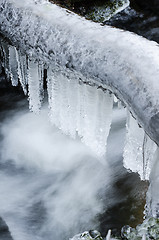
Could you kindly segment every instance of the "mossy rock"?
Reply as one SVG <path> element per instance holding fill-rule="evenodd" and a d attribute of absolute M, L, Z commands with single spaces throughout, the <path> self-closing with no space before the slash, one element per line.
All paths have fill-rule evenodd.
<path fill-rule="evenodd" d="M 75 12 L 81 15 L 86 17 L 88 19 L 98 22 L 103 22 L 107 20 L 121 7 L 127 2 L 129 1 L 127 0 L 84 0 L 51 0 L 49 1 L 54 2 Z"/>

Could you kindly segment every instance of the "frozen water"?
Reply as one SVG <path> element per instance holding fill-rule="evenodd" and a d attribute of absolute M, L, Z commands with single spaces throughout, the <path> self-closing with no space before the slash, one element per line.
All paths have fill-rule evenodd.
<path fill-rule="evenodd" d="M 18 84 L 18 68 L 17 55 L 17 51 L 15 47 L 13 46 L 9 46 L 9 68 L 11 81 L 13 86 L 17 86 Z"/>
<path fill-rule="evenodd" d="M 146 216 L 151 217 L 151 216 L 159 218 L 159 193 L 158 189 L 159 183 L 159 174 L 158 176 L 159 170 L 159 149 L 158 146 L 154 155 L 153 164 L 150 176 L 150 185 L 147 193 L 146 210 Z"/>
<path fill-rule="evenodd" d="M 0 0 L 1 8 L 0 31 L 12 41 L 28 56 L 28 63 L 17 51 L 15 47 L 2 45 L 6 72 L 10 75 L 13 86 L 17 85 L 19 80 L 26 94 L 26 83 L 28 83 L 29 99 L 30 109 L 35 112 L 39 112 L 43 97 L 43 62 L 48 69 L 47 85 L 51 122 L 65 133 L 75 138 L 77 134 L 84 143 L 101 156 L 105 153 L 106 144 L 111 122 L 112 108 L 113 103 L 112 96 L 103 89 L 107 88 L 113 92 L 121 99 L 136 118 L 137 122 L 129 115 L 127 126 L 127 137 L 124 153 L 124 164 L 126 168 L 139 173 L 141 179 L 149 179 L 150 171 L 152 164 L 152 157 L 154 153 L 155 147 L 154 143 L 149 139 L 148 135 L 159 145 L 158 111 L 159 107 L 158 91 L 159 93 L 159 49 L 157 43 L 149 41 L 132 33 L 113 28 L 107 26 L 103 27 L 88 21 L 80 17 L 44 0 L 39 1 L 29 0 Z M 154 180 L 151 189 L 158 185 Z M 158 201 L 154 200 L 155 205 L 155 207 Z M 66 71 L 69 67 L 70 71 Z"/>
<path fill-rule="evenodd" d="M 44 0 L 40 1 L 30 0 L 0 0 L 1 8 L 0 31 L 18 46 L 24 52 L 30 57 L 42 61 L 49 66 L 53 64 L 61 66 L 62 69 L 68 68 L 85 76 L 97 83 L 98 86 L 106 86 L 114 92 L 129 108 L 140 124 L 151 138 L 158 143 L 158 139 L 159 131 L 157 127 L 159 103 L 158 97 L 159 85 L 158 81 L 159 75 L 159 47 L 156 43 L 145 39 L 132 33 L 107 26 L 103 27 L 99 24 L 88 21 L 80 17 Z"/>
<path fill-rule="evenodd" d="M 5 42 L 1 42 L 1 48 L 2 62 L 2 66 L 4 67 L 5 71 L 5 72 L 6 73 L 8 80 L 10 76 L 9 75 L 9 45 Z"/>
<path fill-rule="evenodd" d="M 142 180 L 148 180 L 149 178 L 150 173 L 152 165 L 153 157 L 156 149 L 156 145 L 146 134 L 143 129 L 139 126 L 137 122 L 128 111 L 127 122 L 127 130 L 126 141 L 124 151 L 124 161 L 123 163 L 125 167 L 133 172 L 137 172 L 140 176 Z"/>
<path fill-rule="evenodd" d="M 28 82 L 27 76 L 28 78 L 27 71 L 27 60 L 25 55 L 21 55 L 20 51 L 16 51 L 18 66 L 18 74 L 20 83 L 23 89 L 25 96 L 27 93 L 27 88 L 26 84 L 27 86 Z"/>
<path fill-rule="evenodd" d="M 113 98 L 109 92 L 105 92 L 101 89 L 100 89 L 95 86 L 91 86 L 78 81 L 80 80 L 74 75 L 73 79 L 68 76 L 60 72 L 56 72 L 49 69 L 48 72 L 48 94 L 50 113 L 50 118 L 52 123 L 62 130 L 65 134 L 69 135 L 74 138 L 78 135 L 84 143 L 90 147 L 98 156 L 104 156 L 106 149 L 106 143 L 110 128 L 113 104 Z"/>
<path fill-rule="evenodd" d="M 29 99 L 29 107 L 33 112 L 38 113 L 41 106 L 41 105 L 43 98 L 43 71 L 42 66 L 32 60 L 29 60 L 28 63 L 28 81 Z"/>

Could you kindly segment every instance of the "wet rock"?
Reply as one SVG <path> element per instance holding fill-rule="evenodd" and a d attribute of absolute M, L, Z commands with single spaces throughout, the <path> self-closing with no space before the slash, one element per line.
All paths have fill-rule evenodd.
<path fill-rule="evenodd" d="M 150 40 L 153 40 L 159 43 L 159 15 L 151 11 L 152 12 L 141 12 L 134 9 L 130 7 L 127 7 L 126 9 L 120 12 L 114 16 L 108 21 L 105 22 L 105 24 L 113 26 L 126 30 L 137 33 L 137 34 L 145 37 Z"/>
<path fill-rule="evenodd" d="M 128 0 L 93 0 L 95 1 L 89 0 L 91 1 L 83 0 L 51 0 L 49 1 L 54 2 L 59 5 L 67 8 L 81 15 L 86 17 L 88 19 L 98 22 L 103 22 L 110 18 L 111 16 L 115 14 L 115 12 L 120 8 L 124 6 L 122 5 L 128 4 Z"/>

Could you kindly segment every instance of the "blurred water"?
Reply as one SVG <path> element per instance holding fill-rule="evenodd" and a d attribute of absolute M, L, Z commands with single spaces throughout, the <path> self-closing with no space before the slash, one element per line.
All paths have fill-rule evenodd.
<path fill-rule="evenodd" d="M 113 228 L 115 232 L 119 232 L 121 227 L 132 220 L 137 224 L 139 220 L 139 216 L 143 210 L 140 204 L 143 199 L 139 193 L 139 189 L 136 189 L 136 183 L 141 187 L 140 181 L 136 174 L 131 174 L 126 172 L 122 165 L 122 155 L 124 143 L 125 131 L 125 110 L 115 108 L 113 116 L 113 123 L 110 137 L 108 143 L 108 151 L 107 156 L 102 161 L 96 158 L 92 152 L 78 140 L 73 140 L 63 134 L 56 128 L 52 126 L 48 120 L 48 113 L 47 106 L 43 107 L 42 112 L 38 115 L 29 112 L 27 100 L 23 96 L 20 90 L 11 87 L 7 88 L 1 88 L 0 107 L 1 105 L 0 121 L 0 143 L 1 147 L 0 154 L 0 215 L 6 223 L 14 240 L 30 240 L 34 239 L 57 240 L 65 240 L 82 231 L 96 228 L 105 234 L 108 228 Z M 121 220 L 120 215 L 121 213 L 116 209 L 120 205 L 123 210 L 129 208 Z M 12 239 L 7 231 L 5 236 L 0 232 L 0 239 L 5 240 Z M 132 209 L 133 204 L 138 211 L 136 215 Z"/>

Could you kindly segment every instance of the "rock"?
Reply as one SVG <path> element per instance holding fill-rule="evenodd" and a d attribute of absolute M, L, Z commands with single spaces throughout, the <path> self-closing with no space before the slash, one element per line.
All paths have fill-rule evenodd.
<path fill-rule="evenodd" d="M 159 1 L 157 0 L 131 0 L 130 3 L 131 1 L 131 6 L 133 7 L 137 7 L 142 9 L 143 10 L 152 10 L 159 14 Z"/>

